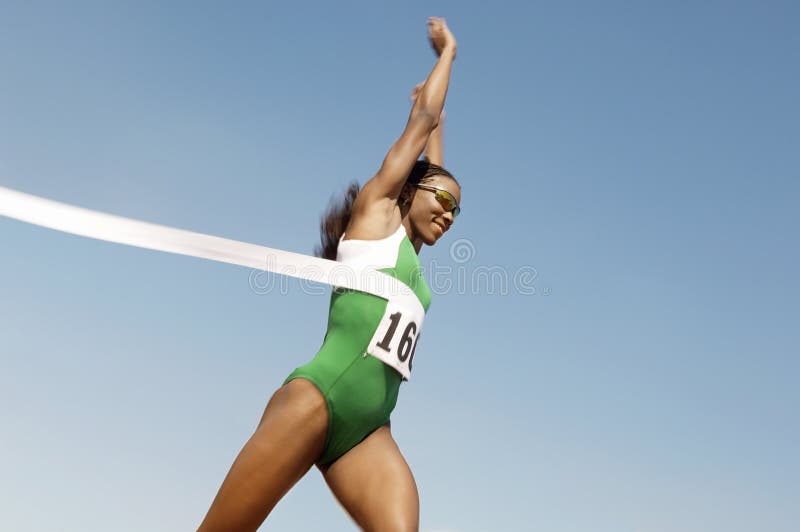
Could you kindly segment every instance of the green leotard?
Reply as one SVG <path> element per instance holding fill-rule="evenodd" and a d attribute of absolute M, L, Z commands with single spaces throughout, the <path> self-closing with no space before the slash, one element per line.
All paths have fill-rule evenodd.
<path fill-rule="evenodd" d="M 292 372 L 285 382 L 298 378 L 307 379 L 316 385 L 327 401 L 328 413 L 328 428 L 324 450 L 318 460 L 319 464 L 327 464 L 334 461 L 388 421 L 397 399 L 402 377 L 396 370 L 365 352 L 386 309 L 387 301 L 379 297 L 357 291 L 335 288 L 331 296 L 327 332 L 321 348 L 311 361 Z M 426 311 L 430 305 L 431 293 L 423 277 L 418 257 L 402 225 L 394 234 L 384 239 L 372 241 L 354 240 L 340 240 L 337 259 L 345 263 L 368 265 L 398 279 L 411 288 Z"/>

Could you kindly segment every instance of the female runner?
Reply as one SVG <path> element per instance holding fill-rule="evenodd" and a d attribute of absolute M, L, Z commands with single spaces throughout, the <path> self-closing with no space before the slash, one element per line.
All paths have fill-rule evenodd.
<path fill-rule="evenodd" d="M 414 477 L 391 435 L 388 418 L 395 405 L 402 375 L 365 351 L 387 306 L 386 300 L 362 292 L 334 289 L 331 299 L 328 329 L 323 345 L 312 361 L 294 371 L 270 399 L 258 427 L 235 460 L 198 531 L 205 532 L 255 531 L 282 497 L 315 463 L 338 500 L 359 526 L 367 530 L 396 531 L 419 530 L 419 499 Z M 342 206 L 330 210 L 322 224 L 322 244 L 318 254 L 350 264 L 368 264 L 410 286 L 426 311 L 432 296 L 422 276 L 417 256 L 423 244 L 432 245 L 448 230 L 459 210 L 460 186 L 443 167 L 440 122 L 457 44 L 443 18 L 428 19 L 428 37 L 439 58 L 427 79 L 414 90 L 414 103 L 404 132 L 391 148 L 378 171 L 359 192 L 357 185 L 350 188 Z M 418 160 L 428 145 L 428 162 Z"/>

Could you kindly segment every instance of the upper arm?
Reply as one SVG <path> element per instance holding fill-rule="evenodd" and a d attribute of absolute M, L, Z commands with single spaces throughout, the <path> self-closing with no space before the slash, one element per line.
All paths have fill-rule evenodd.
<path fill-rule="evenodd" d="M 375 200 L 382 199 L 397 200 L 411 170 L 425 148 L 432 131 L 436 127 L 437 119 L 422 111 L 417 111 L 412 113 L 406 128 L 401 136 L 392 146 L 384 159 L 380 169 L 364 186 L 364 191 Z"/>
<path fill-rule="evenodd" d="M 395 229 L 400 216 L 397 206 L 397 200 L 414 165 L 425 148 L 432 130 L 436 127 L 436 119 L 425 112 L 412 111 L 404 132 L 389 150 L 379 170 L 362 188 L 354 204 L 347 232 L 351 238 L 366 239 L 376 239 L 384 237 Z"/>

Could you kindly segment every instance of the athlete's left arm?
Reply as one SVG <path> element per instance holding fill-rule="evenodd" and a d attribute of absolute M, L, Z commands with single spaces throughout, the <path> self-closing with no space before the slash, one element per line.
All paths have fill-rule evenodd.
<path fill-rule="evenodd" d="M 428 138 L 428 142 L 425 148 L 425 156 L 428 161 L 439 166 L 444 166 L 443 131 L 446 111 L 442 110 L 438 122 Z M 415 102 L 417 97 L 424 86 L 424 81 L 415 86 L 411 94 L 412 103 Z"/>
<path fill-rule="evenodd" d="M 386 202 L 388 207 L 387 212 L 391 212 L 407 179 L 409 173 L 428 143 L 432 133 L 437 127 L 444 104 L 449 84 L 452 66 L 456 53 L 456 41 L 443 19 L 432 17 L 429 22 L 429 34 L 432 46 L 438 55 L 438 60 L 420 90 L 412 108 L 405 130 L 386 155 L 378 172 L 364 185 L 354 208 L 354 215 L 363 204 L 373 205 Z"/>

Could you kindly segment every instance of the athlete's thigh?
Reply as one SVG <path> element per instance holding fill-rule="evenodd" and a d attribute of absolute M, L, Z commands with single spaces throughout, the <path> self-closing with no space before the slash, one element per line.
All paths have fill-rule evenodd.
<path fill-rule="evenodd" d="M 285 385 L 273 395 L 256 430 L 236 458 L 199 530 L 204 531 L 223 531 L 256 530 L 284 494 L 305 474 L 322 452 L 327 429 L 327 407 L 324 398 L 316 387 L 306 379 L 296 379 Z"/>
<path fill-rule="evenodd" d="M 366 530 L 393 531 L 417 531 L 419 524 L 419 499 L 416 484 L 412 473 L 386 425 L 380 428 L 329 466 L 320 468 L 326 481 L 336 497 L 361 528 Z"/>

